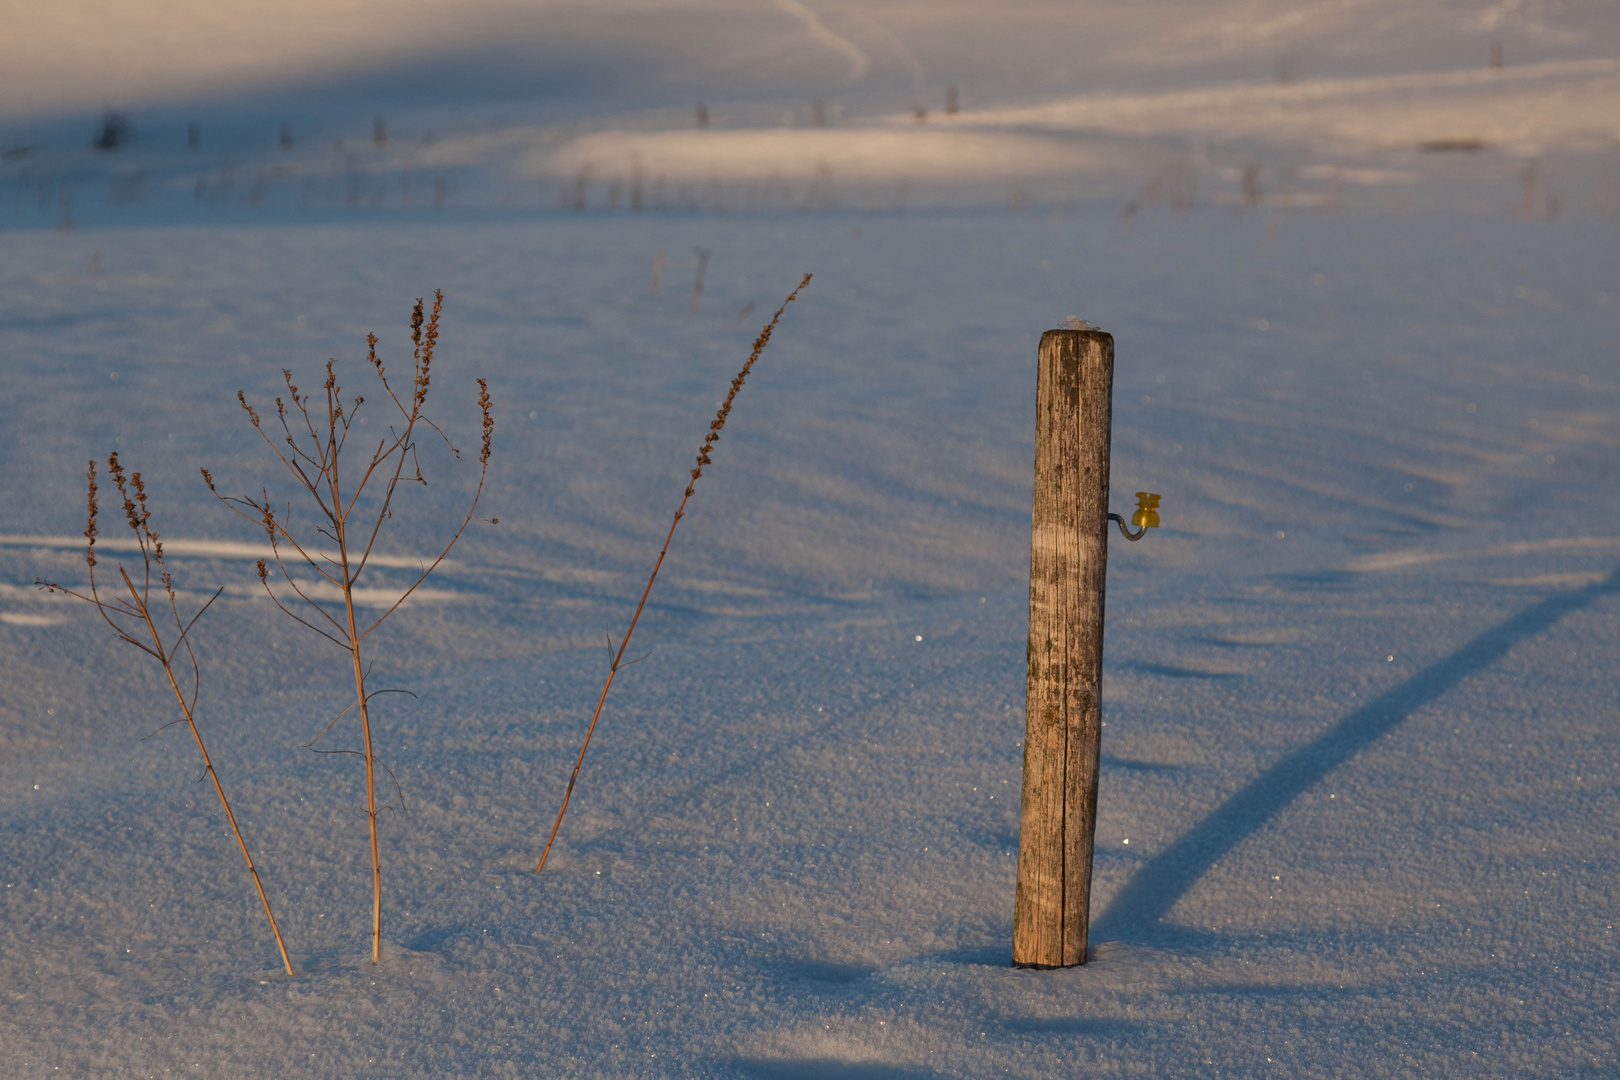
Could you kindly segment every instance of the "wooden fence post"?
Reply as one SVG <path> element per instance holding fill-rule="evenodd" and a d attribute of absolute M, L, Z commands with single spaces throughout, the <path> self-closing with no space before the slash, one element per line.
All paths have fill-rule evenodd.
<path fill-rule="evenodd" d="M 1012 963 L 1049 969 L 1086 962 L 1099 755 L 1100 708 L 1114 342 L 1111 335 L 1097 330 L 1048 330 L 1039 345 L 1032 526 L 1026 722 Z"/>

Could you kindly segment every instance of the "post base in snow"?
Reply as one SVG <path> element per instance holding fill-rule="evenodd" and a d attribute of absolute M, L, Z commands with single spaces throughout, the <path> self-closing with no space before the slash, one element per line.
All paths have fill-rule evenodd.
<path fill-rule="evenodd" d="M 1037 963 L 1026 963 L 1015 960 L 1009 965 L 1015 969 L 1044 971 L 1051 970 L 1058 970 L 1069 967 L 1082 965 L 1087 961 L 1083 959 L 1067 963 L 1059 964 Z"/>

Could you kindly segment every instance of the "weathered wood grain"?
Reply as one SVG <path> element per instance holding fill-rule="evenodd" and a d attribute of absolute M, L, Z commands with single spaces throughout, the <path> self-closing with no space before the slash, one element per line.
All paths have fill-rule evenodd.
<path fill-rule="evenodd" d="M 1044 333 L 1039 346 L 1030 586 L 1026 728 L 1012 962 L 1023 966 L 1056 967 L 1085 963 L 1097 791 L 1113 355 L 1113 337 L 1096 330 L 1054 330 Z"/>

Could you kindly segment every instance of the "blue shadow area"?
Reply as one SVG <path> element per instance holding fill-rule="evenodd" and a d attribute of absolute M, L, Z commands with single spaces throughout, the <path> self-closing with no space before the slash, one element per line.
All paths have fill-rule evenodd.
<path fill-rule="evenodd" d="M 1467 677 L 1494 664 L 1515 645 L 1548 629 L 1559 619 L 1620 590 L 1619 567 L 1606 578 L 1578 590 L 1553 595 L 1487 631 L 1338 722 L 1314 742 L 1292 752 L 1251 781 L 1161 853 L 1142 866 L 1093 923 L 1093 940 L 1126 940 L 1148 938 L 1175 905 L 1214 864 L 1284 810 L 1297 797 L 1423 706 L 1436 700 Z"/>

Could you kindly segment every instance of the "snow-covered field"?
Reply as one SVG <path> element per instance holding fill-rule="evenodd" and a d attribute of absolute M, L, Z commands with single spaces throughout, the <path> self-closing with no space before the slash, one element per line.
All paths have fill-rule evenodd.
<path fill-rule="evenodd" d="M 931 86 L 946 81 L 909 6 L 867 34 L 854 7 L 814 6 L 820 26 L 869 62 L 828 44 L 829 87 L 895 80 L 899 94 L 820 128 L 776 126 L 778 103 L 740 75 L 703 133 L 681 99 L 602 90 L 602 103 L 267 105 L 237 126 L 175 74 L 117 154 L 85 149 L 95 117 L 38 108 L 1 129 L 0 231 L 0 974 L 0 1076 L 487 1077 L 1606 1076 L 1615 1072 L 1620 786 L 1620 165 L 1601 127 L 1616 86 L 1602 4 L 1436 4 L 1415 24 L 1373 0 L 1355 6 L 1226 5 L 1263 46 L 1219 55 L 1210 19 L 1174 20 L 1158 77 L 1120 74 L 1152 44 L 1143 28 L 1094 85 L 1024 86 L 996 67 L 998 108 L 919 128 L 902 110 L 916 74 L 881 33 L 909 35 Z M 327 357 L 364 394 L 366 331 L 394 367 L 407 358 L 410 303 L 438 287 L 446 297 L 435 414 L 461 446 L 477 442 L 476 376 L 488 379 L 497 417 L 489 515 L 372 647 L 374 686 L 412 691 L 375 701 L 378 750 L 401 780 L 404 811 L 383 815 L 384 962 L 368 962 L 370 887 L 358 766 L 302 748 L 346 702 L 347 660 L 255 597 L 256 535 L 202 486 L 292 498 L 233 398 L 269 401 L 285 366 L 310 386 Z M 1058 973 L 1011 969 L 1036 340 L 1070 314 L 1116 335 L 1114 503 L 1140 487 L 1163 493 L 1165 527 L 1111 559 L 1092 962 Z M 84 464 L 113 450 L 146 475 L 178 585 L 191 598 L 228 588 L 200 625 L 202 726 L 299 968 L 287 978 L 188 735 L 176 729 L 159 672 L 80 605 L 37 592 L 34 578 L 83 581 Z M 550 865 L 532 874 L 607 663 L 605 635 L 622 633 L 710 415 L 763 319 L 806 270 L 815 274 L 748 381 L 676 540 L 608 705 Z M 432 455 L 387 539 L 373 604 L 457 521 L 475 470 Z M 1425 38 L 1444 62 L 1392 71 L 1354 51 L 1291 45 L 1289 26 L 1342 37 L 1342 7 L 1377 16 L 1350 45 Z M 1453 16 L 1511 43 L 1503 77 L 1468 77 L 1434 26 Z M 756 164 L 806 148 L 876 164 L 776 177 Z M 719 164 L 653 202 L 652 153 Z M 240 147 L 199 164 L 184 142 L 190 115 Z M 1298 81 L 1269 82 L 1271 50 L 1308 57 Z M 281 108 L 321 139 L 275 145 Z M 1398 138 L 1361 138 L 1369 114 L 1400 121 Z M 1483 150 L 1425 153 L 1416 143 L 1467 137 Z M 696 314 L 688 314 L 699 248 L 710 253 Z M 1244 90 L 1235 66 L 1253 53 L 1266 65 Z M 647 169 L 644 204 L 629 202 L 634 162 Z M 387 109 L 388 142 L 371 142 L 371 114 Z M 625 155 L 613 175 L 588 139 Z"/>

